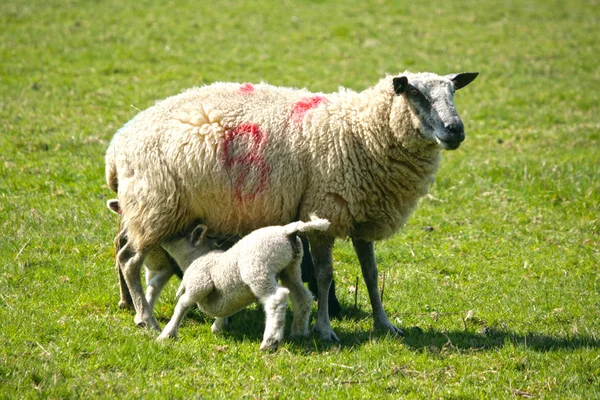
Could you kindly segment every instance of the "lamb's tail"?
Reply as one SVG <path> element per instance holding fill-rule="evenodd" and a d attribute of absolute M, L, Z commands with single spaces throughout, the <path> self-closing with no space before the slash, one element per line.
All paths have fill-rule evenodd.
<path fill-rule="evenodd" d="M 313 213 L 310 217 L 311 221 L 307 222 L 297 221 L 284 226 L 285 230 L 287 234 L 293 234 L 299 232 L 306 232 L 314 230 L 325 231 L 329 229 L 330 223 L 329 221 L 325 219 L 319 218 L 315 215 Z"/>

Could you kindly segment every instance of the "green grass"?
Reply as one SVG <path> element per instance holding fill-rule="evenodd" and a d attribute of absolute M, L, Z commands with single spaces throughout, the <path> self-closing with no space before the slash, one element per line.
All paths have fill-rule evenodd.
<path fill-rule="evenodd" d="M 597 1 L 401 1 L 159 2 L 6 0 L 0 7 L 0 398 L 278 398 L 600 398 L 600 74 L 597 29 L 600 7 Z M 406 70 L 440 72 L 480 71 L 480 78 L 457 94 L 456 103 L 467 129 L 467 141 L 455 152 L 446 153 L 436 182 L 404 230 L 376 246 L 380 270 L 385 273 L 384 304 L 392 320 L 402 326 L 407 336 L 398 340 L 373 332 L 370 307 L 361 277 L 355 310 L 353 287 L 360 269 L 349 242 L 340 241 L 333 252 L 338 290 L 347 315 L 332 324 L 342 344 L 322 343 L 315 337 L 301 341 L 287 341 L 274 355 L 259 352 L 264 315 L 255 306 L 235 317 L 231 331 L 222 337 L 210 334 L 210 322 L 195 310 L 184 322 L 178 342 L 158 344 L 151 333 L 135 328 L 132 313 L 117 309 L 118 291 L 111 243 L 117 228 L 114 216 L 105 209 L 105 200 L 113 195 L 104 183 L 104 153 L 113 133 L 141 109 L 191 86 L 218 81 L 260 82 L 334 92 L 340 84 L 361 91 L 385 74 Z M 156 311 L 162 325 L 167 322 L 174 306 L 175 279 L 164 293 Z"/>

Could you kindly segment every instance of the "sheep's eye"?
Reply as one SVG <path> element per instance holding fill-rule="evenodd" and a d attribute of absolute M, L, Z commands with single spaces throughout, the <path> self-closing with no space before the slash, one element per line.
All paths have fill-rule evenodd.
<path fill-rule="evenodd" d="M 418 91 L 417 90 L 413 88 L 414 89 L 410 89 L 410 94 L 414 96 L 418 94 Z"/>

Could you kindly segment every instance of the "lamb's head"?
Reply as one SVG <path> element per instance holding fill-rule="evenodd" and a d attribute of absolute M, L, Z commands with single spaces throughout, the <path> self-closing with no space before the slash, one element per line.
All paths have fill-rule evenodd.
<path fill-rule="evenodd" d="M 464 126 L 456 110 L 453 99 L 455 90 L 461 89 L 470 83 L 477 77 L 478 73 L 461 73 L 443 76 L 430 73 L 419 73 L 415 74 L 409 73 L 393 78 L 393 86 L 396 96 L 402 96 L 412 113 L 421 139 L 427 142 L 436 143 L 445 150 L 454 150 L 458 148 L 465 138 Z"/>
<path fill-rule="evenodd" d="M 187 229 L 183 231 L 170 236 L 163 241 L 161 245 L 177 262 L 181 266 L 187 265 L 191 260 L 201 256 L 211 251 L 216 248 L 215 239 L 210 238 L 206 235 L 207 227 L 197 221 Z"/>

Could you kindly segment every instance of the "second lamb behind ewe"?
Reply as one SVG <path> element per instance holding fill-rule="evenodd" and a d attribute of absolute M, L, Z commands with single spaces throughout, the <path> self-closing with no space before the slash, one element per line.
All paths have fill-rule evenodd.
<path fill-rule="evenodd" d="M 265 330 L 260 350 L 276 349 L 283 338 L 287 300 L 291 297 L 293 316 L 291 336 L 307 336 L 311 305 L 313 297 L 302 283 L 300 265 L 303 254 L 303 247 L 296 233 L 314 230 L 326 231 L 331 223 L 324 219 L 312 218 L 311 222 L 296 222 L 283 226 L 272 226 L 256 230 L 243 238 L 227 251 L 210 251 L 211 245 L 205 241 L 206 227 L 202 224 L 192 227 L 190 233 L 175 236 L 162 242 L 162 246 L 185 272 L 181 285 L 177 293 L 179 299 L 172 318 L 158 338 L 160 340 L 176 336 L 181 322 L 188 309 L 195 304 L 204 312 L 217 318 L 212 326 L 213 333 L 222 330 L 225 325 L 225 318 L 239 311 L 257 300 L 263 305 L 266 315 Z M 281 281 L 283 288 L 278 283 L 278 277 Z"/>

